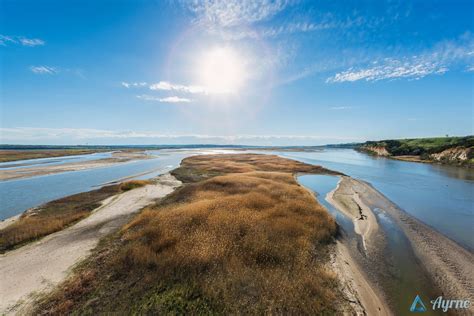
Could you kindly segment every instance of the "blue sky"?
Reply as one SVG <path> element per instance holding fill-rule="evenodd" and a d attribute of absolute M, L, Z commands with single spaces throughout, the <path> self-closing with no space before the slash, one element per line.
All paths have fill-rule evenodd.
<path fill-rule="evenodd" d="M 283 145 L 310 145 L 394 138 L 473 134 L 474 1 L 264 1 L 233 0 L 131 1 L 116 0 L 54 1 L 1 0 L 0 52 L 1 56 L 1 119 L 0 142 L 22 144 L 172 144 L 195 143 Z"/>

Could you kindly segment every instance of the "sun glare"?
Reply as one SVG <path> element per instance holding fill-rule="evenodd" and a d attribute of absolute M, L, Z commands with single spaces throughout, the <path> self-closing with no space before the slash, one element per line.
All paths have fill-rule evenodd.
<path fill-rule="evenodd" d="M 204 53 L 199 62 L 200 62 L 198 73 L 200 84 L 210 93 L 237 93 L 242 87 L 245 80 L 246 73 L 244 60 L 233 49 L 226 47 L 218 47 Z"/>

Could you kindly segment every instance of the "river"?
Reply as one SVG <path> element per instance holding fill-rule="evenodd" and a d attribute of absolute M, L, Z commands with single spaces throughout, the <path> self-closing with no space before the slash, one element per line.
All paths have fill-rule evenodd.
<path fill-rule="evenodd" d="M 309 152 L 274 152 L 279 155 L 304 162 L 321 166 L 344 173 L 352 177 L 368 182 L 381 192 L 405 211 L 470 250 L 474 250 L 474 170 L 465 168 L 432 164 L 407 162 L 379 157 L 375 157 L 349 149 L 326 149 L 321 151 Z"/>
<path fill-rule="evenodd" d="M 38 206 L 46 202 L 74 194 L 91 190 L 110 182 L 118 181 L 125 178 L 142 179 L 148 179 L 167 172 L 179 166 L 182 159 L 191 155 L 211 153 L 232 152 L 212 149 L 200 150 L 155 150 L 146 152 L 154 158 L 141 160 L 136 160 L 104 167 L 47 175 L 4 181 L 0 181 L 0 220 L 16 215 L 30 208 Z M 110 157 L 110 153 L 98 153 L 88 155 L 57 157 L 53 158 L 26 160 L 0 164 L 0 168 L 21 168 L 41 165 L 62 164 Z"/>

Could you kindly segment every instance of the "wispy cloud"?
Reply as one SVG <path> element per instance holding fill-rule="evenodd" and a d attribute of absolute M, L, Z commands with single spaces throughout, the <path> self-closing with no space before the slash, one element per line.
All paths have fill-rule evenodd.
<path fill-rule="evenodd" d="M 44 41 L 40 39 L 33 39 L 23 38 L 19 38 L 20 43 L 24 46 L 28 46 L 32 47 L 37 46 L 41 46 L 45 45 L 45 41 Z"/>
<path fill-rule="evenodd" d="M 48 66 L 31 66 L 30 69 L 33 73 L 42 75 L 46 74 L 47 75 L 53 75 L 59 73 L 59 71 L 57 68 Z"/>
<path fill-rule="evenodd" d="M 382 62 L 382 64 L 364 69 L 356 69 L 350 68 L 349 70 L 338 73 L 326 80 L 329 83 L 352 82 L 360 80 L 371 81 L 376 81 L 388 79 L 409 78 L 417 80 L 432 74 L 442 74 L 448 71 L 447 67 L 441 63 L 431 61 L 415 60 L 417 59 L 404 61 L 392 59 L 387 59 Z"/>
<path fill-rule="evenodd" d="M 138 95 L 137 98 L 147 101 L 155 101 L 163 103 L 188 103 L 192 101 L 191 99 L 179 97 L 177 96 L 173 96 L 162 98 L 157 97 L 149 95 Z"/>
<path fill-rule="evenodd" d="M 153 90 L 177 91 L 181 92 L 190 93 L 206 93 L 206 91 L 203 87 L 199 86 L 189 85 L 174 84 L 166 81 L 160 81 L 160 82 L 150 85 L 150 89 Z"/>
<path fill-rule="evenodd" d="M 134 82 L 130 83 L 126 82 L 122 82 L 121 85 L 126 88 L 137 87 L 143 87 L 147 86 L 147 83 L 145 82 Z"/>
<path fill-rule="evenodd" d="M 182 3 L 192 12 L 196 15 L 197 22 L 201 24 L 213 26 L 221 26 L 226 27 L 240 25 L 247 25 L 270 18 L 287 7 L 291 2 L 287 0 L 183 0 Z"/>
<path fill-rule="evenodd" d="M 275 38 L 284 35 L 289 35 L 297 33 L 302 33 L 320 31 L 332 29 L 343 29 L 361 25 L 366 21 L 361 17 L 357 17 L 357 18 L 340 21 L 335 20 L 332 18 L 323 18 L 323 21 L 315 22 L 306 21 L 292 22 L 278 26 L 254 28 L 252 29 L 247 28 L 241 29 L 210 29 L 210 32 L 217 33 L 226 40 L 239 40 L 248 38 L 252 39 Z"/>
<path fill-rule="evenodd" d="M 375 61 L 365 67 L 355 68 L 353 67 L 327 78 L 326 82 L 331 83 L 352 82 L 361 80 L 370 81 L 375 81 L 405 78 L 416 80 L 423 78 L 429 75 L 443 74 L 449 71 L 451 67 L 460 62 L 465 62 L 473 59 L 474 43 L 474 39 L 470 36 L 463 36 L 464 38 L 459 41 L 449 41 L 438 44 L 434 49 L 419 55 L 397 58 L 386 58 L 379 61 Z"/>
<path fill-rule="evenodd" d="M 149 84 L 145 82 L 121 82 L 121 85 L 126 88 L 142 88 L 147 87 L 151 90 L 172 91 L 195 94 L 198 93 L 208 93 L 204 87 L 193 85 L 187 85 L 177 84 L 166 81 L 160 81 L 156 83 Z"/>
<path fill-rule="evenodd" d="M 32 47 L 37 46 L 41 46 L 45 45 L 45 41 L 41 39 L 33 38 L 28 38 L 21 36 L 14 36 L 0 35 L 0 45 L 5 46 L 9 44 L 16 44 L 24 46 Z"/>

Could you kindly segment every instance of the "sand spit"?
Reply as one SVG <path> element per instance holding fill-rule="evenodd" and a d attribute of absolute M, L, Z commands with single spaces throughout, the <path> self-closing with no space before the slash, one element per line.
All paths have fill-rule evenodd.
<path fill-rule="evenodd" d="M 355 204 L 346 204 L 347 196 L 352 192 L 352 197 L 367 206 L 370 211 L 377 208 L 387 213 L 403 231 L 409 240 L 416 256 L 425 268 L 429 276 L 445 297 L 460 299 L 472 299 L 474 295 L 474 275 L 472 271 L 474 264 L 474 257 L 472 253 L 427 225 L 407 214 L 369 184 L 349 177 L 342 177 L 339 185 L 332 197 L 332 201 L 336 201 L 335 206 L 346 213 L 356 215 L 358 210 Z"/>
<path fill-rule="evenodd" d="M 345 214 L 349 218 L 353 221 L 355 233 L 360 235 L 362 240 L 364 251 L 368 254 L 368 243 L 372 248 L 372 241 L 374 236 L 378 231 L 379 228 L 376 217 L 369 207 L 362 201 L 357 190 L 355 190 L 354 182 L 355 180 L 346 176 L 341 177 L 345 181 L 340 181 L 335 189 L 329 193 L 326 198 L 328 202 Z"/>
<path fill-rule="evenodd" d="M 102 206 L 95 210 L 89 217 L 66 229 L 50 235 L 40 240 L 0 256 L 0 314 L 24 314 L 27 310 L 37 294 L 51 289 L 65 278 L 73 266 L 89 255 L 91 251 L 97 244 L 102 237 L 118 229 L 127 222 L 131 215 L 156 200 L 172 192 L 181 183 L 168 173 L 159 177 L 157 183 L 123 193 L 107 199 L 103 202 Z"/>
<path fill-rule="evenodd" d="M 350 308 L 342 313 L 345 315 L 393 315 L 389 308 L 382 291 L 375 283 L 373 279 L 367 276 L 360 262 L 362 256 L 359 252 L 357 244 L 358 240 L 351 240 L 343 233 L 332 250 L 331 265 L 330 269 L 336 273 L 341 285 L 341 290 L 345 300 Z M 367 221 L 369 217 L 372 222 L 369 224 L 364 223 L 359 226 L 359 233 L 362 239 L 366 239 L 369 235 L 383 241 L 383 237 L 378 235 L 378 227 L 377 222 L 371 211 L 364 205 L 362 211 L 363 217 L 358 211 L 353 213 L 351 209 L 346 215 L 355 219 L 362 217 Z M 329 193 L 327 198 L 333 195 L 337 188 Z M 364 242 L 364 255 L 367 250 Z M 314 195 L 313 191 L 307 189 L 310 193 Z M 381 247 L 378 243 L 376 247 Z M 373 216 L 367 217 L 371 214 Z"/>
<path fill-rule="evenodd" d="M 134 151 L 130 152 L 124 151 L 126 152 L 114 152 L 111 158 L 107 158 L 87 161 L 70 163 L 66 163 L 58 165 L 44 166 L 37 166 L 14 169 L 0 169 L 0 181 L 27 178 L 37 176 L 54 174 L 58 173 L 82 170 L 109 166 L 134 160 L 148 159 L 154 157 L 149 155 L 144 152 L 136 152 Z"/>

